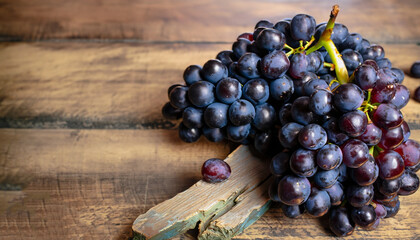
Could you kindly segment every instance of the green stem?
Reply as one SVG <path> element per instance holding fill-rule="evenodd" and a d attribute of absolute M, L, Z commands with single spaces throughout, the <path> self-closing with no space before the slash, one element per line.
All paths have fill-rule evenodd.
<path fill-rule="evenodd" d="M 371 146 L 369 149 L 369 154 L 373 156 L 374 154 L 374 150 L 375 146 Z"/>
<path fill-rule="evenodd" d="M 332 71 L 335 69 L 335 65 L 331 63 L 325 62 L 324 63 L 324 67 L 326 67 L 330 68 L 331 72 Z"/>

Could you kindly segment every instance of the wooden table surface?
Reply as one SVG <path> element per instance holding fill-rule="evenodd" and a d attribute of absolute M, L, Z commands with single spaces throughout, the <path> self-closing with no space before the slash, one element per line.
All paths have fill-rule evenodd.
<path fill-rule="evenodd" d="M 186 189 L 200 178 L 200 168 L 203 161 L 211 157 L 224 158 L 232 150 L 227 143 L 209 143 L 204 138 L 193 144 L 182 143 L 178 138 L 175 123 L 163 119 L 160 112 L 162 105 L 167 101 L 166 90 L 172 84 L 182 82 L 182 73 L 187 65 L 202 64 L 222 50 L 229 49 L 238 34 L 252 30 L 257 20 L 268 19 L 274 22 L 301 12 L 313 15 L 318 22 L 326 21 L 332 4 L 328 1 L 256 1 L 188 0 L 184 1 L 84 0 L 0 0 L 0 189 L 0 239 L 128 239 L 131 233 L 131 225 L 136 217 L 150 208 Z M 393 64 L 407 72 L 413 62 L 420 59 L 420 0 L 375 0 L 339 1 L 341 11 L 337 20 L 347 25 L 351 32 L 358 32 L 371 41 L 384 46 L 386 54 Z M 273 208 L 236 239 L 280 239 L 332 238 L 332 234 L 322 220 L 305 217 L 294 220 L 286 219 L 280 208 Z M 376 231 L 357 230 L 350 238 L 379 239 L 417 239 L 420 235 L 420 192 L 402 199 L 401 211 L 396 217 L 384 220 Z M 411 101 L 403 112 L 412 130 L 412 138 L 420 141 L 420 104 Z M 405 84 L 412 90 L 420 84 L 420 80 L 406 76 Z"/>

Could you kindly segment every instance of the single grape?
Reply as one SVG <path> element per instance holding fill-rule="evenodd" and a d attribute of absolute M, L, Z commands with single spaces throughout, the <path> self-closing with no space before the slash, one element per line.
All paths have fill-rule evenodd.
<path fill-rule="evenodd" d="M 182 117 L 183 109 L 176 108 L 171 105 L 170 102 L 167 102 L 162 108 L 162 114 L 165 119 L 174 120 L 178 119 Z"/>
<path fill-rule="evenodd" d="M 310 108 L 315 114 L 322 115 L 328 114 L 332 109 L 332 94 L 330 91 L 323 89 L 318 89 L 311 95 L 310 102 Z"/>
<path fill-rule="evenodd" d="M 308 71 L 309 63 L 310 60 L 306 54 L 302 53 L 297 53 L 292 56 L 290 60 L 290 64 L 288 72 L 294 79 L 301 79 L 305 76 Z"/>
<path fill-rule="evenodd" d="M 288 77 L 286 75 L 275 80 L 270 83 L 270 96 L 276 100 L 281 104 L 282 104 L 288 101 L 291 97 L 294 91 L 294 88 L 293 81 Z"/>
<path fill-rule="evenodd" d="M 316 22 L 314 18 L 312 16 L 304 14 L 299 14 L 295 16 L 294 16 L 290 24 L 290 26 L 291 36 L 296 40 L 300 40 L 309 41 L 311 38 L 315 33 Z"/>
<path fill-rule="evenodd" d="M 372 226 L 375 223 L 376 219 L 376 215 L 375 208 L 371 205 L 364 205 L 366 206 L 352 208 L 351 211 L 351 217 L 354 222 L 358 225 L 363 228 L 368 228 Z"/>
<path fill-rule="evenodd" d="M 370 46 L 370 42 L 366 39 L 363 38 L 361 43 L 359 52 L 363 55 Z"/>
<path fill-rule="evenodd" d="M 397 107 L 399 109 L 401 109 L 406 106 L 410 98 L 410 93 L 406 86 L 400 84 L 396 84 L 395 87 L 395 93 L 394 95 L 389 102 L 390 103 Z"/>
<path fill-rule="evenodd" d="M 331 170 L 336 168 L 341 164 L 343 156 L 340 147 L 334 144 L 327 144 L 318 151 L 316 159 L 317 165 L 321 168 L 325 170 Z"/>
<path fill-rule="evenodd" d="M 307 200 L 304 205 L 306 210 L 309 214 L 313 216 L 318 217 L 325 215 L 331 207 L 331 203 L 330 198 L 327 192 L 322 190 L 320 190 L 314 187 L 312 187 L 310 196 Z"/>
<path fill-rule="evenodd" d="M 290 63 L 289 59 L 288 58 L 284 52 L 279 50 L 280 51 L 273 51 L 266 55 L 261 59 L 260 65 L 260 69 L 263 76 L 269 79 L 276 79 L 283 76 L 287 71 L 289 69 Z"/>
<path fill-rule="evenodd" d="M 338 108 L 340 111 L 345 112 L 351 111 L 355 110 L 361 106 L 364 100 L 364 95 L 362 90 L 356 85 L 351 83 L 347 83 L 347 84 L 340 85 L 337 89 L 334 90 L 333 102 L 334 106 Z"/>
<path fill-rule="evenodd" d="M 309 106 L 310 102 L 310 98 L 306 96 L 303 96 L 298 98 L 294 101 L 292 105 L 291 112 L 293 119 L 297 122 L 304 125 L 308 125 L 309 123 L 313 122 L 314 118 L 314 113 L 310 110 Z"/>
<path fill-rule="evenodd" d="M 298 145 L 298 135 L 303 126 L 297 123 L 293 122 L 289 122 L 284 125 L 281 129 L 279 129 L 278 137 L 281 144 L 284 148 L 288 148 L 289 149 L 293 148 Z"/>
<path fill-rule="evenodd" d="M 216 59 L 220 60 L 225 66 L 229 66 L 230 64 L 236 60 L 237 60 L 237 58 L 234 53 L 233 51 L 229 50 L 225 50 L 220 52 L 216 55 Z"/>
<path fill-rule="evenodd" d="M 410 69 L 410 74 L 415 78 L 420 78 L 420 61 L 417 61 L 413 63 Z"/>
<path fill-rule="evenodd" d="M 256 131 L 256 132 L 253 137 L 253 146 L 256 151 L 258 156 L 261 157 L 266 157 L 273 156 L 273 155 L 276 151 L 275 146 L 278 146 L 278 140 L 277 142 L 275 131 L 269 130 L 265 130 L 267 131 Z M 250 129 L 250 134 L 247 135 L 250 139 L 252 134 Z"/>
<path fill-rule="evenodd" d="M 409 170 L 405 170 L 403 175 L 401 177 L 401 187 L 398 192 L 399 195 L 410 195 L 414 193 L 418 190 L 419 186 L 419 178 L 416 173 L 413 172 Z"/>
<path fill-rule="evenodd" d="M 229 164 L 222 160 L 217 158 L 212 158 L 207 160 L 203 163 L 201 172 L 204 180 L 210 183 L 216 183 L 224 181 L 230 177 L 231 173 L 231 169 L 229 165 Z"/>
<path fill-rule="evenodd" d="M 277 154 L 271 159 L 270 166 L 270 171 L 274 176 L 278 176 L 278 177 L 282 176 L 289 171 L 290 168 L 289 165 L 290 154 L 286 152 L 281 152 Z"/>
<path fill-rule="evenodd" d="M 271 28 L 266 28 L 261 31 L 258 35 L 255 41 L 257 46 L 258 47 L 267 51 L 282 50 L 284 45 L 286 41 L 285 35 L 279 31 L 275 29 Z"/>
<path fill-rule="evenodd" d="M 390 196 L 394 197 L 397 194 L 401 187 L 401 177 L 393 179 L 385 180 L 384 180 L 380 178 L 375 182 L 375 190 L 379 191 L 382 194 L 386 196 Z M 376 199 L 377 197 L 377 195 L 379 194 L 375 194 Z M 382 200 L 384 200 L 383 197 Z"/>
<path fill-rule="evenodd" d="M 339 23 L 335 23 L 331 36 L 331 38 L 330 38 L 336 46 L 342 44 L 349 35 L 348 28 L 344 25 Z M 318 40 L 323 32 L 324 32 L 326 25 L 327 24 L 323 24 L 318 27 L 315 34 L 315 38 Z"/>
<path fill-rule="evenodd" d="M 358 168 L 351 168 L 350 171 L 350 175 L 352 178 L 354 182 L 361 186 L 366 186 L 370 185 L 374 183 L 378 177 L 379 173 L 379 168 L 375 162 L 375 160 L 372 155 L 369 155 L 369 159 L 363 165 Z"/>
<path fill-rule="evenodd" d="M 309 180 L 305 177 L 299 177 L 291 175 L 285 175 L 280 181 L 278 187 L 278 191 L 280 200 L 283 204 L 290 205 L 299 205 L 305 202 L 308 198 L 311 192 L 311 186 Z"/>
<path fill-rule="evenodd" d="M 395 96 L 396 92 L 396 86 L 393 84 L 384 85 L 376 84 L 371 93 L 371 102 L 374 103 L 387 103 L 391 101 Z"/>
<path fill-rule="evenodd" d="M 304 76 L 300 79 L 293 79 L 294 91 L 296 96 L 300 96 L 305 95 L 304 87 L 306 83 L 319 78 L 317 76 L 315 73 L 311 72 L 308 72 L 304 74 Z"/>
<path fill-rule="evenodd" d="M 336 207 L 331 209 L 330 213 L 329 222 L 329 226 L 332 232 L 338 236 L 338 237 L 342 237 L 351 235 L 353 232 L 355 228 L 355 224 L 351 218 L 350 218 L 346 208 L 344 207 Z"/>
<path fill-rule="evenodd" d="M 190 107 L 188 107 L 184 109 L 182 117 L 183 117 L 183 122 L 186 127 L 191 128 L 202 128 L 203 126 L 203 110 L 198 108 Z"/>
<path fill-rule="evenodd" d="M 351 137 L 357 137 L 363 134 L 366 130 L 368 121 L 365 113 L 359 110 L 356 110 L 345 113 L 339 119 L 338 123 L 341 130 Z"/>
<path fill-rule="evenodd" d="M 248 124 L 252 122 L 255 116 L 255 109 L 253 105 L 248 101 L 243 99 L 239 99 L 230 105 L 229 110 L 229 118 L 231 123 L 237 126 Z"/>
<path fill-rule="evenodd" d="M 201 71 L 201 76 L 206 80 L 214 84 L 215 84 L 222 79 L 227 77 L 228 75 L 228 70 L 226 66 L 219 60 L 215 59 L 214 59 L 207 61 L 203 66 L 203 67 Z"/>
<path fill-rule="evenodd" d="M 379 45 L 371 45 L 370 47 L 366 48 L 366 49 L 363 53 L 363 59 L 368 60 L 366 59 L 378 60 L 382 59 L 385 55 L 385 53 L 383 47 Z"/>
<path fill-rule="evenodd" d="M 410 139 L 395 149 L 395 151 L 399 153 L 404 161 L 404 163 L 405 167 L 410 168 L 418 165 L 420 161 L 420 145 L 417 141 Z"/>
<path fill-rule="evenodd" d="M 225 133 L 224 129 L 220 128 L 211 128 L 207 126 L 204 126 L 202 129 L 203 134 L 209 141 L 214 142 L 219 142 L 226 138 L 225 137 L 226 133 Z"/>
<path fill-rule="evenodd" d="M 242 89 L 241 85 L 239 81 L 233 78 L 225 78 L 218 82 L 215 90 L 215 94 L 218 100 L 223 103 L 228 104 L 230 104 L 239 99 L 242 95 Z"/>
<path fill-rule="evenodd" d="M 395 206 L 391 207 L 386 206 L 384 205 L 385 208 L 387 212 L 387 214 L 385 218 L 387 218 L 394 217 L 398 212 L 400 208 L 400 202 L 398 199 L 397 202 Z"/>
<path fill-rule="evenodd" d="M 391 69 L 392 68 L 392 64 L 390 60 L 387 58 L 383 58 L 381 59 L 376 61 L 378 65 L 379 68 L 387 68 Z"/>
<path fill-rule="evenodd" d="M 174 108 L 183 109 L 189 106 L 190 104 L 188 100 L 187 93 L 189 89 L 188 87 L 184 86 L 176 86 L 170 91 L 169 96 L 170 103 Z"/>
<path fill-rule="evenodd" d="M 257 23 L 254 29 L 256 29 L 260 27 L 267 28 L 273 28 L 274 24 L 268 20 L 261 20 L 258 22 Z"/>
<path fill-rule="evenodd" d="M 401 125 L 403 121 L 403 117 L 402 114 L 394 105 L 390 104 L 380 104 L 377 108 L 373 113 L 371 119 L 375 125 L 379 127 L 384 129 L 388 129 L 397 127 Z"/>
<path fill-rule="evenodd" d="M 402 129 L 401 126 L 396 128 L 385 130 L 386 129 L 382 129 L 382 137 L 379 143 L 378 144 L 379 147 L 383 149 L 393 149 L 397 147 L 403 142 L 404 138 L 404 134 Z"/>
<path fill-rule="evenodd" d="M 227 137 L 230 141 L 235 142 L 241 142 L 245 140 L 248 136 L 250 132 L 251 128 L 251 126 L 250 124 L 240 125 L 241 126 L 229 125 L 228 123 L 227 130 Z"/>
<path fill-rule="evenodd" d="M 382 152 L 377 156 L 376 157 L 376 161 L 379 167 L 380 171 L 379 176 L 383 179 L 393 179 L 397 178 L 403 174 L 404 170 L 404 162 L 401 156 L 396 152 L 392 150 L 386 150 Z"/>
<path fill-rule="evenodd" d="M 347 187 L 346 196 L 349 203 L 354 207 L 362 207 L 369 204 L 373 198 L 374 194 L 374 189 L 373 185 L 364 186 L 360 186 L 356 184 L 352 184 Z"/>
<path fill-rule="evenodd" d="M 236 58 L 241 58 L 247 51 L 250 44 L 251 46 L 251 41 L 245 38 L 240 38 L 232 44 L 232 50 Z"/>
<path fill-rule="evenodd" d="M 242 39 L 246 39 L 252 42 L 254 40 L 253 37 L 253 33 L 246 32 L 241 34 L 237 37 L 237 40 Z"/>
<path fill-rule="evenodd" d="M 405 75 L 403 71 L 401 69 L 397 68 L 391 68 L 392 73 L 393 72 L 397 79 L 397 83 L 401 84 L 403 81 L 405 77 Z"/>
<path fill-rule="evenodd" d="M 331 205 L 334 206 L 339 206 L 342 202 L 344 199 L 344 192 L 343 187 L 341 183 L 337 181 L 331 187 L 324 189 L 328 194 L 330 197 Z"/>
<path fill-rule="evenodd" d="M 259 105 L 255 106 L 255 116 L 253 122 L 252 122 L 255 127 L 259 130 L 264 131 L 269 129 L 273 127 L 276 120 L 276 112 L 274 108 L 274 107 L 267 103 L 264 103 Z"/>
<path fill-rule="evenodd" d="M 260 75 L 257 67 L 261 59 L 257 54 L 251 52 L 247 52 L 238 60 L 237 69 L 240 74 L 245 77 L 249 79 L 256 78 L 260 77 Z"/>
<path fill-rule="evenodd" d="M 186 68 L 183 74 L 183 78 L 186 84 L 189 85 L 190 85 L 196 82 L 201 81 L 203 80 L 200 74 L 202 67 L 198 65 L 190 65 L 190 66 Z"/>
<path fill-rule="evenodd" d="M 366 64 L 362 64 L 356 69 L 355 74 L 355 83 L 359 86 L 364 90 L 372 89 L 374 87 L 377 80 L 377 74 L 375 68 L 371 66 Z"/>
<path fill-rule="evenodd" d="M 332 143 L 334 143 L 340 145 L 347 141 L 349 138 L 349 136 L 341 131 L 339 128 L 338 124 L 338 120 L 336 118 L 332 118 L 328 120 L 322 125 L 323 127 L 327 132 L 328 140 Z"/>
<path fill-rule="evenodd" d="M 291 103 L 285 103 L 281 108 L 278 115 L 281 125 L 283 126 L 287 123 L 292 122 L 293 120 L 291 113 L 291 109 L 292 105 Z M 270 89 L 271 91 L 271 88 Z"/>
<path fill-rule="evenodd" d="M 183 141 L 189 143 L 195 142 L 200 138 L 201 134 L 201 133 L 200 129 L 196 128 L 188 128 L 182 123 L 181 123 L 178 130 L 179 132 L 179 138 Z"/>
<path fill-rule="evenodd" d="M 315 51 L 307 55 L 309 60 L 308 71 L 317 73 L 323 66 L 324 60 L 323 54 L 319 51 Z"/>
<path fill-rule="evenodd" d="M 316 151 L 308 150 L 302 148 L 298 148 L 291 156 L 290 161 L 290 169 L 297 175 L 303 177 L 309 177 L 313 176 L 316 172 L 317 170 L 317 166 L 315 162 Z"/>
<path fill-rule="evenodd" d="M 340 49 L 351 49 L 357 51 L 359 51 L 361 48 L 362 41 L 363 39 L 361 35 L 357 33 L 352 33 L 348 35 L 342 44 L 340 44 Z"/>
<path fill-rule="evenodd" d="M 321 148 L 326 144 L 327 140 L 327 134 L 325 130 L 320 126 L 316 124 L 309 124 L 304 127 L 299 133 L 298 138 L 299 143 L 305 148 L 311 150 L 317 150 Z"/>
<path fill-rule="evenodd" d="M 275 29 L 281 32 L 286 35 L 289 35 L 290 33 L 290 21 L 285 21 L 283 20 L 278 22 L 272 27 Z"/>
<path fill-rule="evenodd" d="M 259 78 L 255 79 L 252 79 L 245 83 L 243 87 L 243 92 L 242 97 L 252 103 L 252 104 L 257 105 L 263 103 L 267 101 L 269 97 L 269 91 L 270 91 L 268 83 L 263 79 Z"/>
<path fill-rule="evenodd" d="M 341 146 L 341 148 L 343 156 L 343 163 L 348 167 L 353 168 L 357 168 L 364 164 L 369 158 L 369 149 L 367 145 L 361 141 L 356 139 L 351 139 L 347 141 Z"/>
<path fill-rule="evenodd" d="M 368 123 L 365 132 L 357 138 L 367 144 L 368 146 L 372 146 L 377 145 L 380 141 L 382 137 L 382 130 L 376 126 L 372 123 Z"/>
<path fill-rule="evenodd" d="M 341 164 L 338 168 L 340 172 L 339 173 L 338 181 L 341 183 L 345 183 L 347 180 L 348 179 L 347 168 L 345 164 Z"/>
<path fill-rule="evenodd" d="M 387 85 L 392 84 L 398 83 L 397 75 L 391 70 L 386 68 L 382 68 L 377 71 L 378 78 L 376 84 L 378 86 L 381 88 L 382 88 Z"/>
<path fill-rule="evenodd" d="M 317 90 L 320 89 L 328 89 L 329 87 L 329 86 L 324 80 L 320 79 L 312 79 L 314 80 L 309 81 L 304 84 L 303 88 L 305 95 L 310 96 Z"/>
<path fill-rule="evenodd" d="M 316 185 L 322 188 L 329 188 L 336 183 L 339 175 L 339 171 L 338 168 L 336 168 L 332 170 L 318 170 L 314 176 L 314 178 L 313 178 Z"/>
<path fill-rule="evenodd" d="M 345 49 L 345 50 L 341 52 L 342 58 L 348 70 L 355 70 L 363 61 L 362 55 L 358 52 L 351 49 Z"/>
<path fill-rule="evenodd" d="M 290 218 L 296 218 L 303 214 L 304 210 L 302 206 L 303 205 L 289 205 L 283 204 L 282 206 L 282 210 L 285 215 L 286 216 Z"/>
<path fill-rule="evenodd" d="M 229 106 L 226 104 L 215 102 L 210 105 L 205 109 L 203 117 L 206 124 L 208 126 L 212 128 L 221 128 L 226 126 L 228 122 L 228 110 Z"/>
<path fill-rule="evenodd" d="M 188 92 L 188 98 L 189 100 L 194 106 L 199 107 L 205 107 L 209 105 L 215 101 L 214 88 L 215 88 L 213 84 L 209 82 L 205 81 L 199 81 L 194 83 L 189 87 Z"/>

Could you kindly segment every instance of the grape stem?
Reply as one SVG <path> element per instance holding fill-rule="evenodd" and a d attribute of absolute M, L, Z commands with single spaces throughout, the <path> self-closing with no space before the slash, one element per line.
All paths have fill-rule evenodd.
<path fill-rule="evenodd" d="M 325 48 L 330 56 L 333 63 L 335 67 L 336 76 L 341 85 L 349 82 L 349 78 L 347 69 L 344 62 L 341 57 L 339 52 L 331 39 L 331 35 L 335 24 L 335 21 L 339 11 L 339 5 L 334 5 L 330 15 L 330 17 L 325 29 L 317 43 L 306 51 L 306 54 L 309 54 L 323 47 Z"/>

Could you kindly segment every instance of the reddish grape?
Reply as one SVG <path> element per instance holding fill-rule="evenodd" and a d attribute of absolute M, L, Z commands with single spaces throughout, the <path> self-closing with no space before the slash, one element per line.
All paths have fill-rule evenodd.
<path fill-rule="evenodd" d="M 341 130 L 351 137 L 357 137 L 363 134 L 365 131 L 367 127 L 367 123 L 368 121 L 365 113 L 359 110 L 353 110 L 355 111 L 348 112 L 341 116 L 339 120 L 339 126 Z"/>
<path fill-rule="evenodd" d="M 214 183 L 221 182 L 227 179 L 228 179 L 231 174 L 231 169 L 229 165 L 224 161 L 220 159 L 216 158 L 212 158 L 207 160 L 203 163 L 202 170 L 201 169 L 202 175 L 204 180 L 210 183 Z"/>
<path fill-rule="evenodd" d="M 364 133 L 358 137 L 358 139 L 364 142 L 369 146 L 373 146 L 378 144 L 382 137 L 382 133 L 381 129 L 376 126 L 372 123 L 368 123 L 366 129 Z"/>
<path fill-rule="evenodd" d="M 365 186 L 373 184 L 376 180 L 379 174 L 379 169 L 372 155 L 369 155 L 369 159 L 363 165 L 358 168 L 356 168 L 350 169 L 350 175 L 354 181 L 358 184 L 362 186 Z"/>
<path fill-rule="evenodd" d="M 311 187 L 310 183 L 308 179 L 304 177 L 299 177 L 291 175 L 287 175 L 281 179 L 279 183 L 278 188 L 279 197 L 281 202 L 287 205 L 299 205 L 307 200 L 311 192 Z"/>
<path fill-rule="evenodd" d="M 368 159 L 369 157 L 369 149 L 367 145 L 361 141 L 356 139 L 350 139 L 342 145 L 341 144 L 341 148 L 343 155 L 343 163 L 348 167 L 353 168 L 357 168 L 364 164 Z"/>
<path fill-rule="evenodd" d="M 419 164 L 420 159 L 420 144 L 414 140 L 410 139 L 398 147 L 394 150 L 400 154 L 404 161 L 404 165 L 407 167 L 411 167 L 416 165 Z"/>
<path fill-rule="evenodd" d="M 397 127 L 401 125 L 403 121 L 403 117 L 402 114 L 394 105 L 390 104 L 380 104 L 376 110 L 375 110 L 371 119 L 376 126 L 386 129 L 393 128 Z"/>
<path fill-rule="evenodd" d="M 383 179 L 393 179 L 397 178 L 403 174 L 404 170 L 404 162 L 401 156 L 396 152 L 392 150 L 386 150 L 382 152 L 376 157 L 376 161 L 379 167 L 380 171 L 379 175 Z"/>
<path fill-rule="evenodd" d="M 402 143 L 404 138 L 403 131 L 401 127 L 396 127 L 398 128 L 388 129 L 389 130 L 382 129 L 382 137 L 379 143 L 378 144 L 379 147 L 383 149 L 393 149 L 397 147 Z"/>

